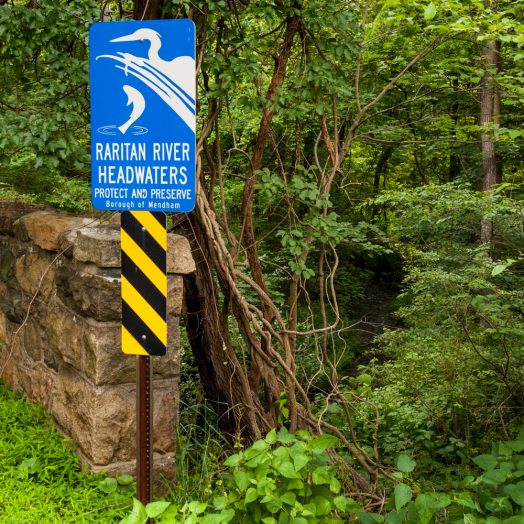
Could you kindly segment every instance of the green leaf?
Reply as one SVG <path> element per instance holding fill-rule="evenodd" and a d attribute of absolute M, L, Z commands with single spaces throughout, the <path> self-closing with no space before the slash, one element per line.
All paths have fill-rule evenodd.
<path fill-rule="evenodd" d="M 319 485 L 325 484 L 329 484 L 332 478 L 332 474 L 326 466 L 320 466 L 313 471 L 312 476 L 313 483 Z"/>
<path fill-rule="evenodd" d="M 428 22 L 432 20 L 436 15 L 437 11 L 435 4 L 431 1 L 424 9 L 424 19 Z"/>
<path fill-rule="evenodd" d="M 297 472 L 301 470 L 310 460 L 308 456 L 303 453 L 298 453 L 292 455 L 294 465 Z"/>
<path fill-rule="evenodd" d="M 144 505 L 138 500 L 134 498 L 133 501 L 133 507 L 131 513 L 126 518 L 122 520 L 120 524 L 145 524 L 148 518 L 145 509 Z"/>
<path fill-rule="evenodd" d="M 337 437 L 327 434 L 323 434 L 318 437 L 311 440 L 309 444 L 310 449 L 316 454 L 322 453 L 329 448 L 334 447 L 338 444 L 339 441 Z"/>
<path fill-rule="evenodd" d="M 250 485 L 250 477 L 243 471 L 238 471 L 233 474 L 235 482 L 240 490 L 243 491 L 247 490 L 247 489 Z"/>
<path fill-rule="evenodd" d="M 346 497 L 342 496 L 338 496 L 333 499 L 333 503 L 336 509 L 343 512 L 345 511 L 348 503 L 348 499 Z"/>
<path fill-rule="evenodd" d="M 171 504 L 170 502 L 161 500 L 159 501 L 152 502 L 146 505 L 145 509 L 146 513 L 149 518 L 155 518 L 162 514 Z"/>
<path fill-rule="evenodd" d="M 414 470 L 416 463 L 412 458 L 404 454 L 401 454 L 397 459 L 396 465 L 399 470 L 404 473 L 408 473 Z"/>
<path fill-rule="evenodd" d="M 294 506 L 296 502 L 296 496 L 294 492 L 288 491 L 282 495 L 281 500 L 285 503 L 291 506 Z"/>
<path fill-rule="evenodd" d="M 465 493 L 460 493 L 456 499 L 455 498 L 455 502 L 461 506 L 479 511 L 480 511 L 480 508 L 477 502 L 474 501 L 470 493 L 468 492 L 463 492 Z"/>
<path fill-rule="evenodd" d="M 273 429 L 266 435 L 265 439 L 268 444 L 275 444 L 277 440 L 276 430 L 274 429 Z"/>
<path fill-rule="evenodd" d="M 411 500 L 412 496 L 412 491 L 410 487 L 403 483 L 395 486 L 394 493 L 395 507 L 398 512 L 405 504 Z"/>
<path fill-rule="evenodd" d="M 125 474 L 123 475 L 119 475 L 116 479 L 119 485 L 123 486 L 127 486 L 132 484 L 134 481 L 134 479 L 132 475 Z"/>
<path fill-rule="evenodd" d="M 247 504 L 256 500 L 258 496 L 258 494 L 256 488 L 251 487 L 247 489 L 244 501 Z"/>
<path fill-rule="evenodd" d="M 275 465 L 275 469 L 284 477 L 290 479 L 295 479 L 301 477 L 297 474 L 293 465 L 290 461 L 283 461 L 285 462 L 280 462 Z"/>
<path fill-rule="evenodd" d="M 225 522 L 228 522 L 228 520 L 225 520 L 225 516 L 224 514 L 214 513 L 204 515 L 201 521 L 202 524 L 221 524 Z"/>
<path fill-rule="evenodd" d="M 510 484 L 504 487 L 504 493 L 509 496 L 514 502 L 524 508 L 524 481 L 521 481 L 515 484 Z"/>
<path fill-rule="evenodd" d="M 207 503 L 198 501 L 193 501 L 188 504 L 188 508 L 192 513 L 196 514 L 200 514 L 204 512 L 208 505 Z"/>
<path fill-rule="evenodd" d="M 405 509 L 402 510 L 398 511 L 392 511 L 387 514 L 386 519 L 386 523 L 389 524 L 402 524 L 408 511 Z"/>
<path fill-rule="evenodd" d="M 228 503 L 228 499 L 226 497 L 222 496 L 218 496 L 213 499 L 213 505 L 217 510 L 221 510 L 225 508 L 226 507 Z"/>
<path fill-rule="evenodd" d="M 224 465 L 230 467 L 235 467 L 239 465 L 242 459 L 242 455 L 240 454 L 233 454 L 224 461 Z"/>
<path fill-rule="evenodd" d="M 331 508 L 331 503 L 326 497 L 317 496 L 312 498 L 311 502 L 315 505 L 316 509 L 316 516 L 322 516 L 326 515 L 330 512 Z"/>
<path fill-rule="evenodd" d="M 287 429 L 283 426 L 279 431 L 277 435 L 277 441 L 283 444 L 291 443 L 295 441 L 295 437 L 293 434 L 289 433 Z"/>
<path fill-rule="evenodd" d="M 492 455 L 483 454 L 485 455 L 480 455 L 474 458 L 473 457 L 473 462 L 486 471 L 491 470 L 497 466 L 498 462 L 496 458 Z"/>
<path fill-rule="evenodd" d="M 118 487 L 117 479 L 110 477 L 107 478 L 99 482 L 98 487 L 101 491 L 107 494 L 110 494 L 116 492 Z"/>
<path fill-rule="evenodd" d="M 341 488 L 341 484 L 339 480 L 336 477 L 332 476 L 329 483 L 329 488 L 332 493 L 337 494 L 340 492 Z"/>
<path fill-rule="evenodd" d="M 497 275 L 505 271 L 509 266 L 506 262 L 505 264 L 498 264 L 493 267 L 491 274 L 492 277 Z"/>
<path fill-rule="evenodd" d="M 358 516 L 359 519 L 362 524 L 379 524 L 383 522 L 384 520 L 384 516 L 379 514 L 366 512 L 361 512 Z"/>

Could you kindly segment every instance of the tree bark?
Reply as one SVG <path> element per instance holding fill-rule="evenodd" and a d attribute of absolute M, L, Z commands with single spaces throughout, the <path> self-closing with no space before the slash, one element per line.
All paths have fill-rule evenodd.
<path fill-rule="evenodd" d="M 249 441 L 261 438 L 272 426 L 266 419 L 265 411 L 257 397 L 253 395 L 248 383 L 246 374 L 231 347 L 227 331 L 228 326 L 224 326 L 218 306 L 219 302 L 216 285 L 212 269 L 216 263 L 212 251 L 208 245 L 208 234 L 203 228 L 198 212 L 194 210 L 182 225 L 182 232 L 191 239 L 193 256 L 196 264 L 197 271 L 184 279 L 186 330 L 206 398 L 213 402 L 219 418 L 219 422 L 223 430 L 232 435 L 245 437 Z"/>
<path fill-rule="evenodd" d="M 162 18 L 163 4 L 163 0 L 134 0 L 133 11 L 133 18 L 136 20 L 140 20 L 145 19 L 149 20 L 154 19 L 158 19 Z"/>
<path fill-rule="evenodd" d="M 499 161 L 496 149 L 495 133 L 499 124 L 500 102 L 500 94 L 495 83 L 494 75 L 500 71 L 500 41 L 490 41 L 485 44 L 483 51 L 483 61 L 484 73 L 479 86 L 480 110 L 479 125 L 486 128 L 486 132 L 481 132 L 482 171 L 481 190 L 485 192 L 492 192 L 494 185 L 501 182 L 502 174 L 498 166 Z M 493 225 L 491 220 L 483 219 L 481 225 L 481 242 L 486 243 L 492 241 L 493 231 Z"/>

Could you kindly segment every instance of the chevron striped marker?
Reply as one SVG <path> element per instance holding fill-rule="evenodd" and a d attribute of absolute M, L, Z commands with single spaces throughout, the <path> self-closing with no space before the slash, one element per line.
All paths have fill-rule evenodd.
<path fill-rule="evenodd" d="M 154 213 L 143 211 L 124 211 L 121 216 L 121 246 L 122 268 L 121 288 L 122 302 L 122 351 L 127 354 L 160 356 L 165 355 L 167 342 L 167 324 L 166 320 L 167 302 L 166 250 L 167 246 L 166 217 L 165 213 Z"/>

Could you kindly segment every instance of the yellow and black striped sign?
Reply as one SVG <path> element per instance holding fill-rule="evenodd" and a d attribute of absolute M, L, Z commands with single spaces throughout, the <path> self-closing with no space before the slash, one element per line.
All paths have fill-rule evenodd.
<path fill-rule="evenodd" d="M 154 213 L 143 211 L 124 211 L 121 216 L 121 246 L 122 268 L 121 290 L 122 298 L 122 351 L 127 354 L 146 355 L 165 355 L 167 342 L 167 324 L 166 320 L 167 300 L 166 250 L 167 246 L 166 217 L 165 213 Z"/>

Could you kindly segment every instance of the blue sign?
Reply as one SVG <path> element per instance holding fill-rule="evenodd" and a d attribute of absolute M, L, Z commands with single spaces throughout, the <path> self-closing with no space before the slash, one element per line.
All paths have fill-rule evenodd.
<path fill-rule="evenodd" d="M 195 160 L 196 91 L 195 70 L 195 27 L 190 19 L 95 23 L 90 29 L 91 147 L 92 177 L 92 202 L 95 209 L 171 212 L 188 212 L 194 208 L 196 199 Z"/>

